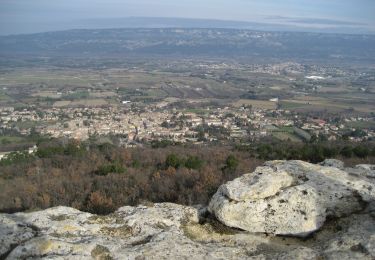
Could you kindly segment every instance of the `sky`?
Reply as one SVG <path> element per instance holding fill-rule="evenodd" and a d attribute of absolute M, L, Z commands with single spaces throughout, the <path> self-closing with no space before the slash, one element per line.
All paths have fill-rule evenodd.
<path fill-rule="evenodd" d="M 316 30 L 333 30 L 343 28 L 348 31 L 356 32 L 375 33 L 375 0 L 238 0 L 0 0 L 0 35 L 50 31 L 72 29 L 98 26 L 98 22 L 107 19 L 131 17 L 164 17 L 209 19 L 242 21 L 293 26 L 299 29 L 308 31 L 312 28 Z M 110 26 L 121 27 L 123 24 L 110 24 Z M 96 24 L 88 24 L 89 20 L 95 20 Z"/>

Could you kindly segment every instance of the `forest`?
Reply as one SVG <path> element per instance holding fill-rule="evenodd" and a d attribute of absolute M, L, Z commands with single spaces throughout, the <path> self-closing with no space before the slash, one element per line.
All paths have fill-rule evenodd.
<path fill-rule="evenodd" d="M 124 148 L 108 143 L 81 142 L 63 139 L 42 140 L 38 145 L 38 150 L 35 154 L 15 153 L 0 161 L 0 211 L 8 213 L 41 209 L 59 205 L 63 205 L 98 214 L 109 214 L 121 206 L 162 202 L 172 202 L 187 205 L 206 204 L 220 185 L 243 174 L 251 172 L 267 160 L 288 159 L 304 160 L 317 163 L 327 158 L 336 158 L 344 161 L 347 166 L 363 163 L 375 163 L 375 144 L 371 142 L 359 143 L 339 142 L 290 143 L 271 139 L 249 145 L 222 145 L 218 144 L 196 145 L 178 144 L 166 141 L 135 148 Z"/>

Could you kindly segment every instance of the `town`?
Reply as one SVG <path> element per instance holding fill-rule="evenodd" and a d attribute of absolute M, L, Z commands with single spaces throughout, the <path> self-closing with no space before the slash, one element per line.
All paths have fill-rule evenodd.
<path fill-rule="evenodd" d="M 122 106 L 62 108 L 51 108 L 41 111 L 30 109 L 16 110 L 12 107 L 4 107 L 0 109 L 0 131 L 7 132 L 15 132 L 25 136 L 30 135 L 33 130 L 39 134 L 56 138 L 65 137 L 80 140 L 86 140 L 93 136 L 118 135 L 126 139 L 125 145 L 130 146 L 157 140 L 171 140 L 175 142 L 183 142 L 197 143 L 227 140 L 249 142 L 269 136 L 273 136 L 282 140 L 299 141 L 310 141 L 313 136 L 319 136 L 331 141 L 339 140 L 345 137 L 353 141 L 358 142 L 374 138 L 375 132 L 371 129 L 358 130 L 349 126 L 354 122 L 372 122 L 374 117 L 361 117 L 335 118 L 329 121 L 318 118 L 311 118 L 288 110 L 278 109 L 264 109 L 254 108 L 250 106 L 214 108 L 206 107 L 196 111 L 182 110 L 175 108 L 166 109 L 151 105 L 141 109 L 134 105 L 127 104 Z M 32 122 L 33 128 L 21 129 L 16 125 L 21 122 Z"/>

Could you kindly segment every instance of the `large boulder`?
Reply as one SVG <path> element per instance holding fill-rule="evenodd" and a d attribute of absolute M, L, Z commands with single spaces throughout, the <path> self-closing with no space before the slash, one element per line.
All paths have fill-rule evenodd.
<path fill-rule="evenodd" d="M 362 165 L 355 168 L 342 170 L 344 165 L 339 162 L 330 160 L 322 164 L 328 166 L 316 165 L 301 161 L 277 161 L 267 162 L 264 167 L 259 167 L 252 173 L 244 175 L 221 186 L 211 200 L 209 206 L 209 211 L 215 215 L 218 220 L 228 226 L 238 228 L 252 232 L 258 232 L 281 235 L 287 235 L 304 237 L 321 228 L 329 216 L 335 218 L 347 216 L 364 209 L 368 203 L 373 202 L 375 197 L 375 188 L 373 176 L 373 167 L 368 165 Z M 333 165 L 342 168 L 331 167 Z"/>

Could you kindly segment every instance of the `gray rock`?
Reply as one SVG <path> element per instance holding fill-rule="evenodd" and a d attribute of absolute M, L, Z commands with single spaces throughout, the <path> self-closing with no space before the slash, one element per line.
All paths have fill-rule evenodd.
<path fill-rule="evenodd" d="M 343 217 L 364 209 L 368 202 L 374 201 L 375 195 L 375 184 L 368 178 L 362 178 L 336 168 L 316 165 L 300 161 L 275 161 L 266 163 L 264 167 L 259 167 L 252 173 L 244 175 L 221 186 L 211 200 L 209 206 L 209 211 L 215 215 L 225 225 L 238 228 L 252 232 L 261 232 L 280 235 L 288 235 L 305 237 L 322 227 L 328 217 Z"/>
<path fill-rule="evenodd" d="M 173 204 L 163 203 L 152 206 L 124 207 L 109 216 L 98 216 L 65 207 L 58 207 L 31 213 L 20 213 L 11 215 L 1 214 L 0 219 L 1 241 L 0 246 L 2 253 L 1 258 L 12 259 L 154 259 L 332 259 L 373 259 L 375 255 L 375 226 L 373 215 L 375 211 L 353 215 L 330 222 L 312 238 L 301 240 L 297 238 L 268 236 L 264 234 L 257 234 L 231 229 L 212 219 L 201 219 L 198 223 L 198 209 Z"/>
<path fill-rule="evenodd" d="M 344 163 L 342 161 L 335 159 L 327 159 L 325 160 L 321 163 L 319 164 L 323 166 L 332 167 L 340 169 L 344 169 Z"/>

